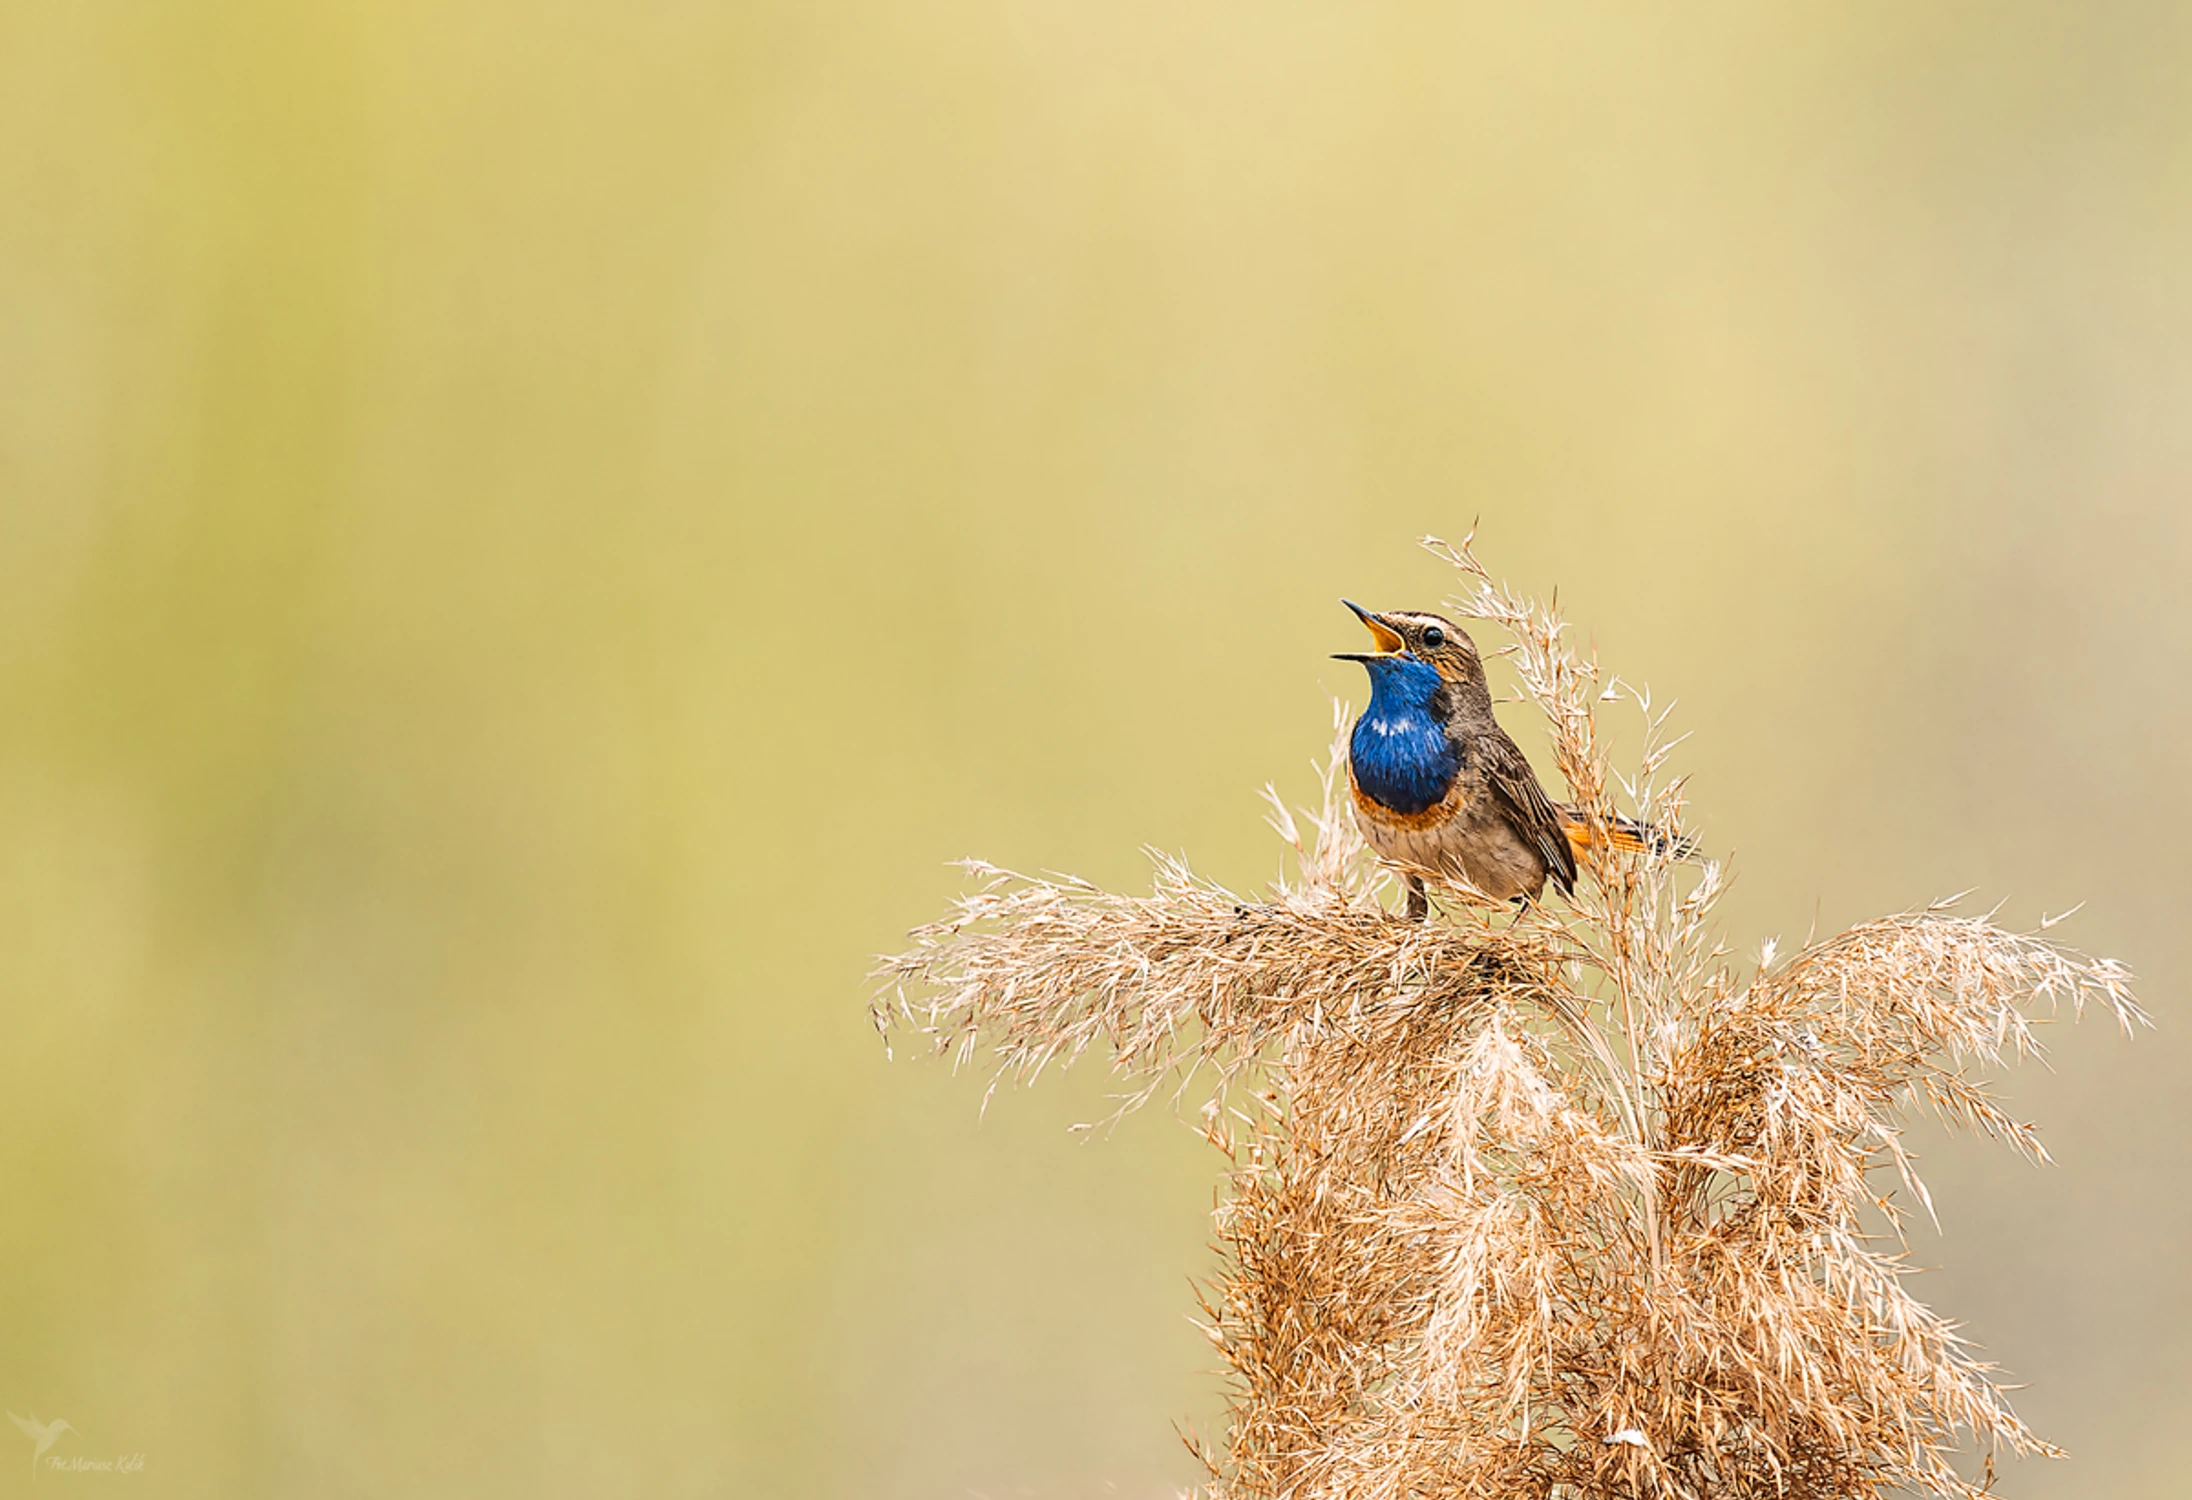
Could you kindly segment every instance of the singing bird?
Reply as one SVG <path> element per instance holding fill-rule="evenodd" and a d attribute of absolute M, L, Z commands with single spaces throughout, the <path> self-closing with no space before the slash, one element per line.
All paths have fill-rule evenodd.
<path fill-rule="evenodd" d="M 1429 906 L 1420 871 L 1458 876 L 1493 899 L 1538 899 L 1548 879 L 1565 895 L 1573 889 L 1578 854 L 1590 845 L 1590 823 L 1548 797 L 1523 752 L 1497 723 L 1482 661 L 1466 632 L 1442 616 L 1419 612 L 1377 613 L 1343 600 L 1373 634 L 1376 651 L 1335 655 L 1364 664 L 1371 678 L 1371 701 L 1353 727 L 1349 743 L 1349 782 L 1359 824 L 1373 850 L 1405 870 L 1408 915 L 1421 918 Z M 1618 817 L 1607 834 L 1617 848 L 1668 849 L 1664 835 L 1634 820 Z"/>

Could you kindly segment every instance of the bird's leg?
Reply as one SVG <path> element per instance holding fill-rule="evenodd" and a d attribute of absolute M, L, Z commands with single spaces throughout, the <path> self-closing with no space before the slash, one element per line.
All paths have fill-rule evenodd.
<path fill-rule="evenodd" d="M 1404 878 L 1406 891 L 1406 914 L 1409 919 L 1420 921 L 1426 919 L 1428 912 L 1427 891 L 1420 877 L 1407 874 Z"/>

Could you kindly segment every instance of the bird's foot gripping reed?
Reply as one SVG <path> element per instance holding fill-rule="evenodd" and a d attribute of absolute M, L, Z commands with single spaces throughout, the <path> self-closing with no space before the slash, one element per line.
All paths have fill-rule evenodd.
<path fill-rule="evenodd" d="M 1295 874 L 1259 901 L 1236 896 L 1160 857 L 1153 893 L 1139 898 L 977 866 L 978 887 L 885 967 L 879 1021 L 923 1034 L 963 1064 L 987 1052 L 999 1078 L 1025 1079 L 1101 1045 L 1140 1101 L 1197 1087 L 1203 1132 L 1231 1164 L 1216 1227 L 1223 1258 L 1203 1311 L 1231 1379 L 1227 1435 L 1204 1456 L 1212 1500 L 1664 1496 L 1719 1500 L 1869 1497 L 1893 1488 L 1976 1498 L 1997 1451 L 2054 1453 L 2011 1412 L 1993 1370 L 1907 1289 L 1898 1204 L 1927 1204 L 1897 1123 L 1916 1108 L 2045 1159 L 2032 1128 L 2004 1112 L 1972 1069 L 2036 1051 L 2031 1010 L 2099 1003 L 2127 1030 L 2143 1022 L 2122 966 L 1940 908 L 1868 922 L 1748 973 L 1731 966 L 1711 922 L 1721 867 L 1680 864 L 1681 783 L 1665 776 L 1664 716 L 1569 649 L 1556 613 L 1497 587 L 1467 549 L 1430 543 L 1463 574 L 1456 613 L 1509 631 L 1522 688 L 1547 719 L 1572 818 L 1585 829 L 1663 829 L 1659 840 L 1577 839 L 1571 894 L 1504 902 L 1428 871 L 1441 911 L 1421 922 L 1387 909 L 1392 874 L 1367 853 L 1350 807 L 1344 731 L 1307 830 L 1274 798 L 1276 827 L 1298 853 Z M 1610 769 L 1593 721 L 1600 704 L 1628 696 L 1644 711 L 1646 747 L 1633 780 Z"/>

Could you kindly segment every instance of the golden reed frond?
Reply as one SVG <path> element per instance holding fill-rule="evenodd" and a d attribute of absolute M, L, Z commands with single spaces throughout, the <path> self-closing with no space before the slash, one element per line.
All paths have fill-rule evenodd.
<path fill-rule="evenodd" d="M 1230 1161 L 1230 1189 L 1215 1216 L 1222 1265 L 1204 1298 L 1205 1325 L 1232 1376 L 1224 1447 L 1204 1450 L 1210 1500 L 1308 1500 L 1873 1497 L 1887 1488 L 1977 1498 L 1988 1488 L 1953 1465 L 1962 1450 L 2055 1453 L 2013 1415 L 1992 1369 L 1909 1290 L 1895 1186 L 1931 1211 L 1897 1124 L 1915 1106 L 2045 1159 L 2031 1127 L 2006 1113 L 1971 1068 L 2034 1052 L 2034 1006 L 2103 1004 L 2127 1030 L 2144 1022 L 2123 967 L 1938 907 L 1867 923 L 1741 976 L 1712 934 L 1723 870 L 1593 840 L 1573 901 L 1517 909 L 1448 885 L 1433 920 L 1407 921 L 1380 901 L 1391 879 L 1365 852 L 1348 807 L 1340 738 L 1308 829 L 1274 797 L 1274 824 L 1296 853 L 1296 872 L 1259 901 L 1236 896 L 1160 855 L 1153 894 L 1137 898 L 973 864 L 977 888 L 882 968 L 877 1020 L 1023 1083 L 1098 1046 L 1132 1087 L 1124 1108 L 1203 1081 L 1202 1132 Z M 1497 587 L 1468 548 L 1426 540 L 1463 574 L 1456 612 L 1506 628 L 1524 691 L 1548 718 L 1557 763 L 1585 816 L 1612 819 L 1616 788 L 1635 815 L 1672 834 L 1682 821 L 1681 783 L 1664 778 L 1666 713 L 1569 649 L 1558 613 Z M 1598 705 L 1627 697 L 1643 710 L 1646 735 L 1636 775 L 1616 775 L 1597 739 Z"/>

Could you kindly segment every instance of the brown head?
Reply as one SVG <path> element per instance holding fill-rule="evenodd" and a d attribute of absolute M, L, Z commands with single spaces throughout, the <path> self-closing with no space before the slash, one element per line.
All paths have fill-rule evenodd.
<path fill-rule="evenodd" d="M 1437 614 L 1414 611 L 1374 612 L 1345 599 L 1341 600 L 1373 634 L 1376 652 L 1348 654 L 1348 659 L 1363 659 L 1369 656 L 1411 656 L 1434 667 L 1451 690 L 1457 706 L 1490 708 L 1489 688 L 1482 663 L 1472 640 L 1457 624 Z"/>

